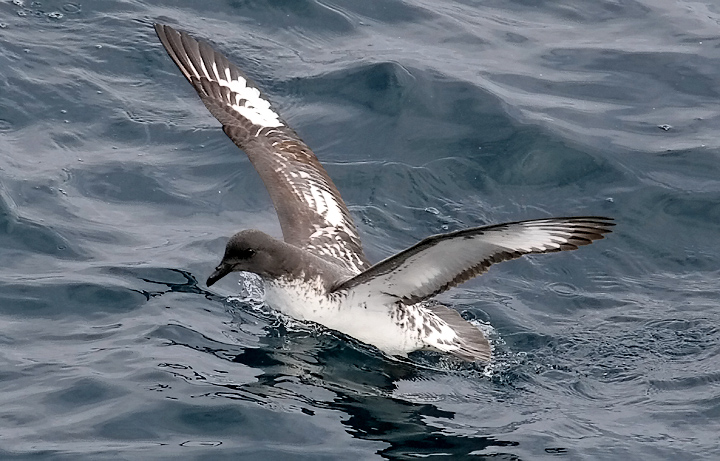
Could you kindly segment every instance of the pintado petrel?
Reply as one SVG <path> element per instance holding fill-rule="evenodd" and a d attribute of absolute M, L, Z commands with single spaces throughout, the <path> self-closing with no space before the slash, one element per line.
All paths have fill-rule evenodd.
<path fill-rule="evenodd" d="M 430 349 L 446 352 L 468 361 L 490 361 L 491 347 L 480 330 L 466 321 L 454 310 L 429 300 L 433 296 L 483 273 L 494 263 L 517 258 L 525 254 L 573 250 L 603 237 L 613 224 L 611 218 L 599 217 L 546 218 L 473 228 L 429 237 L 404 251 L 371 266 L 365 256 L 352 218 L 336 187 L 314 154 L 278 114 L 252 81 L 225 57 L 210 46 L 168 26 L 156 24 L 155 29 L 169 55 L 195 89 L 210 112 L 222 123 L 224 132 L 247 154 L 268 189 L 278 215 L 284 239 L 280 241 L 258 230 L 243 230 L 230 238 L 221 263 L 207 281 L 209 287 L 232 271 L 254 272 L 261 277 L 265 286 L 265 301 L 270 307 L 298 319 L 318 323 L 372 345 L 390 355 L 405 355 L 413 350 Z"/>

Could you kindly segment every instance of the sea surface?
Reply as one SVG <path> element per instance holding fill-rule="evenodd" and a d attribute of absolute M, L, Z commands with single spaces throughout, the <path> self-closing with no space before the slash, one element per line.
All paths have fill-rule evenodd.
<path fill-rule="evenodd" d="M 720 4 L 714 0 L 464 0 L 106 1 L 0 0 L 0 459 L 66 460 L 167 459 L 349 460 L 366 459 L 619 460 L 720 460 Z M 489 366 L 461 364 L 430 353 L 416 353 L 403 362 L 319 327 L 281 318 L 263 305 L 259 282 L 237 273 L 208 290 L 204 281 L 219 261 L 228 237 L 240 229 L 255 228 L 281 236 L 270 198 L 246 156 L 233 145 L 164 51 L 151 26 L 160 21 L 209 41 L 257 81 L 285 119 L 314 150 L 336 182 L 353 214 L 370 260 L 379 261 L 429 235 L 473 226 L 553 216 L 600 215 L 616 218 L 614 233 L 586 248 L 498 264 L 486 274 L 438 297 L 487 330 L 496 356 Z"/>

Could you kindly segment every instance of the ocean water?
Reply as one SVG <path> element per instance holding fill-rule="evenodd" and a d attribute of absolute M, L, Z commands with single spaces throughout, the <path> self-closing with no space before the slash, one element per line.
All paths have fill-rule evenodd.
<path fill-rule="evenodd" d="M 406 1 L 56 1 L 2 0 L 0 12 L 0 459 L 412 459 L 416 458 L 528 460 L 720 459 L 720 8 L 714 0 Z M 323 329 L 278 318 L 261 304 L 255 280 L 230 276 L 209 291 L 203 282 L 220 259 L 227 238 L 239 229 L 256 228 L 281 235 L 268 193 L 247 159 L 224 134 L 163 50 L 150 25 L 157 20 L 211 42 L 254 78 L 325 165 L 351 209 L 370 259 L 378 261 L 433 233 L 479 225 L 552 216 L 605 215 L 617 218 L 615 233 L 576 252 L 538 256 L 500 264 L 481 277 L 443 294 L 439 299 L 488 326 L 496 357 L 489 366 L 462 366 L 430 354 L 414 354 L 411 363 L 400 362 Z"/>

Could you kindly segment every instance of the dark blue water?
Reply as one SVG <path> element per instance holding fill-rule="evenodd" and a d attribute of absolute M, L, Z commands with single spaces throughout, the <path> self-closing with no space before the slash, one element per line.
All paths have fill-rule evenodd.
<path fill-rule="evenodd" d="M 719 459 L 720 452 L 720 8 L 714 0 L 461 1 L 82 1 L 0 2 L 0 456 L 4 459 L 406 459 L 427 456 L 460 459 Z M 209 292 L 204 284 L 231 234 L 246 227 L 281 234 L 268 195 L 248 160 L 225 136 L 163 50 L 150 26 L 160 20 L 210 41 L 253 76 L 325 164 L 353 212 L 369 256 L 374 262 L 434 233 L 483 224 L 560 215 L 607 215 L 617 218 L 616 232 L 581 251 L 509 261 L 440 298 L 468 316 L 490 324 L 496 359 L 489 367 L 456 367 L 433 356 L 415 355 L 416 365 L 402 364 L 320 329 L 280 321 L 256 301 L 255 285 L 229 277 Z"/>

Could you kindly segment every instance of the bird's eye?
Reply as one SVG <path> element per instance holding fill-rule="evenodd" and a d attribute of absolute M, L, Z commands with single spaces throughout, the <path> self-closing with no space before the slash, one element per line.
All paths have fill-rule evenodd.
<path fill-rule="evenodd" d="M 252 249 L 248 249 L 243 251 L 242 256 L 244 259 L 248 259 L 254 256 L 256 252 Z"/>

